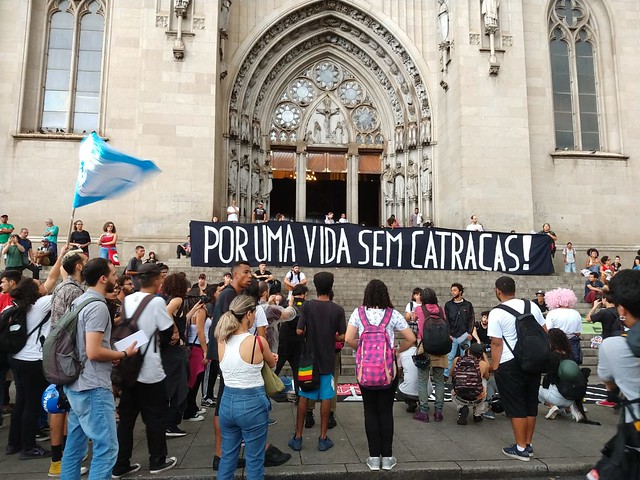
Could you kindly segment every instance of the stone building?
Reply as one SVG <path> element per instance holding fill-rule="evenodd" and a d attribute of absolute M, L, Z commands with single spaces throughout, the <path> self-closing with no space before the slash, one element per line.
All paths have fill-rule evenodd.
<path fill-rule="evenodd" d="M 640 60 L 635 44 L 640 4 L 621 0 L 428 0 L 49 0 L 0 1 L 0 170 L 3 178 L 1 209 L 14 223 L 38 233 L 45 217 L 52 217 L 66 230 L 77 171 L 79 140 L 93 129 L 122 151 L 155 161 L 164 172 L 125 196 L 81 208 L 75 214 L 96 237 L 105 219 L 116 223 L 121 238 L 164 249 L 184 236 L 190 219 L 226 218 L 226 208 L 234 198 L 245 220 L 258 200 L 264 203 L 271 217 L 279 212 L 294 220 L 322 220 L 328 210 L 353 222 L 380 226 L 392 213 L 405 225 L 415 207 L 438 226 L 463 229 L 472 213 L 490 230 L 538 231 L 548 221 L 563 242 L 634 248 L 640 228 L 628 217 L 637 201 L 639 138 L 640 87 L 634 76 Z"/>

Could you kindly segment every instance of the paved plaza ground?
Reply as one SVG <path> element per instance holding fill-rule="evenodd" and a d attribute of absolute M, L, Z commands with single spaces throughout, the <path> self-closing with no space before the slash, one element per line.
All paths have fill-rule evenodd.
<path fill-rule="evenodd" d="M 544 420 L 545 408 L 541 406 L 533 445 L 535 450 L 534 459 L 527 463 L 507 458 L 500 452 L 502 447 L 513 442 L 510 424 L 504 415 L 498 415 L 496 421 L 486 420 L 477 425 L 470 420 L 467 426 L 457 426 L 454 408 L 450 401 L 445 404 L 443 423 L 418 423 L 406 412 L 404 403 L 396 402 L 394 407 L 395 431 L 393 451 L 399 462 L 392 472 L 370 472 L 364 463 L 368 455 L 361 402 L 340 402 L 336 416 L 339 425 L 328 433 L 336 445 L 326 453 L 317 451 L 317 438 L 319 434 L 319 413 L 316 414 L 317 425 L 310 429 L 305 429 L 302 452 L 293 452 L 286 445 L 294 430 L 295 405 L 291 403 L 274 403 L 271 415 L 278 422 L 269 428 L 269 441 L 281 449 L 294 455 L 284 466 L 266 469 L 266 478 L 344 478 L 345 473 L 349 474 L 349 480 L 364 478 L 371 479 L 371 475 L 408 479 L 470 479 L 507 478 L 511 480 L 534 477 L 549 478 L 573 478 L 587 472 L 599 457 L 599 452 L 604 442 L 613 435 L 618 417 L 612 409 L 591 404 L 587 405 L 589 418 L 601 422 L 601 426 L 577 424 L 569 418 L 559 416 L 555 421 Z M 135 436 L 135 446 L 132 462 L 142 463 L 142 469 L 130 478 L 177 478 L 204 479 L 213 477 L 211 466 L 213 454 L 213 410 L 207 410 L 205 421 L 198 423 L 183 422 L 181 427 L 189 433 L 186 437 L 168 440 L 169 455 L 178 456 L 178 467 L 163 474 L 151 476 L 148 469 L 148 456 L 142 421 L 138 420 Z M 49 465 L 49 459 L 21 461 L 18 455 L 6 456 L 0 453 L 0 478 L 21 480 L 44 479 Z M 5 426 L 0 431 L 0 446 L 5 447 L 7 440 L 9 417 L 5 417 Z M 44 441 L 43 446 L 48 449 L 49 443 Z"/>

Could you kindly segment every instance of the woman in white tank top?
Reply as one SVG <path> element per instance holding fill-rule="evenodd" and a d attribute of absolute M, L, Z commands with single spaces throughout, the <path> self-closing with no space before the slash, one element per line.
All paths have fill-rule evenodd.
<path fill-rule="evenodd" d="M 250 335 L 249 330 L 255 322 L 256 304 L 254 298 L 241 294 L 231 302 L 228 312 L 221 317 L 215 329 L 215 336 L 218 341 L 218 351 L 221 371 L 226 384 L 220 406 L 219 418 L 222 437 L 222 454 L 217 476 L 218 480 L 233 480 L 237 464 L 241 441 L 245 441 L 246 473 L 247 480 L 260 479 L 264 478 L 264 463 L 268 424 L 268 415 L 271 405 L 266 395 L 261 371 L 265 360 L 272 369 L 277 361 L 277 355 L 271 352 L 267 342 L 263 338 Z"/>

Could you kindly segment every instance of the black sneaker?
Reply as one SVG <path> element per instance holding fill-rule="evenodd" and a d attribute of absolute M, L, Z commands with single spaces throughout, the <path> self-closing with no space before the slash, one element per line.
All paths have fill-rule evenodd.
<path fill-rule="evenodd" d="M 17 453 L 21 451 L 21 448 L 8 444 L 5 449 L 5 455 L 12 455 Z"/>
<path fill-rule="evenodd" d="M 20 460 L 37 459 L 42 458 L 46 458 L 51 456 L 51 452 L 40 447 L 36 446 L 26 451 L 21 451 L 20 456 Z"/>
<path fill-rule="evenodd" d="M 265 453 L 265 458 L 264 467 L 273 467 L 281 465 L 285 463 L 291 459 L 291 454 L 283 452 L 273 445 L 269 445 Z"/>
<path fill-rule="evenodd" d="M 214 471 L 218 471 L 221 458 L 215 455 L 212 464 L 212 468 Z M 237 467 L 241 469 L 246 467 L 246 460 L 243 458 L 238 458 Z M 267 466 L 266 464 L 266 460 L 265 461 L 265 466 Z M 267 449 L 268 453 L 269 449 Z M 265 454 L 265 460 L 266 456 Z"/>
<path fill-rule="evenodd" d="M 411 413 L 415 413 L 417 410 L 418 405 L 417 402 L 413 401 L 407 404 L 406 412 Z"/>
<path fill-rule="evenodd" d="M 479 423 L 483 421 L 483 419 L 482 415 L 474 415 L 473 418 L 474 423 Z"/>
<path fill-rule="evenodd" d="M 150 468 L 150 474 L 156 474 L 172 469 L 177 464 L 177 460 L 176 457 L 167 457 L 164 463 L 160 465 L 153 467 Z"/>
<path fill-rule="evenodd" d="M 42 428 L 37 432 L 35 436 L 35 440 L 38 442 L 42 442 L 50 440 L 50 430 L 47 428 Z"/>
<path fill-rule="evenodd" d="M 179 437 L 183 437 L 187 435 L 186 431 L 182 430 L 176 426 L 174 426 L 166 429 L 166 437 L 169 438 Z"/>
<path fill-rule="evenodd" d="M 312 411 L 307 411 L 305 415 L 305 428 L 312 428 L 315 424 L 314 415 Z"/>
<path fill-rule="evenodd" d="M 336 422 L 334 413 L 332 412 L 330 412 L 330 416 L 328 422 L 328 429 L 333 429 L 336 425 L 337 427 L 337 422 Z"/>
<path fill-rule="evenodd" d="M 128 467 L 119 467 L 121 468 L 115 467 L 113 468 L 111 478 L 114 479 L 119 479 L 127 475 L 138 472 L 141 468 L 141 465 L 137 463 L 129 465 Z"/>
<path fill-rule="evenodd" d="M 460 409 L 457 422 L 458 425 L 467 425 L 467 420 L 469 413 L 469 407 L 465 405 Z"/>

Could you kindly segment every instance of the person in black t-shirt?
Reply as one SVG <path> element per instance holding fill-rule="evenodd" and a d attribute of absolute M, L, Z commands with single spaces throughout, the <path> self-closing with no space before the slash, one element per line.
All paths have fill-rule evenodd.
<path fill-rule="evenodd" d="M 300 391 L 297 413 L 296 431 L 293 437 L 289 442 L 289 447 L 296 451 L 302 450 L 302 432 L 309 399 L 321 401 L 321 423 L 320 436 L 318 440 L 318 449 L 324 451 L 332 447 L 333 443 L 327 436 L 331 400 L 335 394 L 334 378 L 335 346 L 335 341 L 344 341 L 344 335 L 346 331 L 346 318 L 344 308 L 330 301 L 334 279 L 333 273 L 327 272 L 318 272 L 314 277 L 314 283 L 318 295 L 317 299 L 304 302 L 297 326 L 297 334 L 305 337 L 305 352 L 314 352 L 314 363 L 313 368 L 318 370 L 320 377 L 320 385 L 318 389 L 313 391 Z"/>
<path fill-rule="evenodd" d="M 488 321 L 489 311 L 483 311 L 481 314 L 481 320 L 475 323 L 474 332 L 473 330 L 472 337 L 473 335 L 472 343 L 479 343 L 483 345 L 486 352 L 490 353 L 491 344 L 491 340 L 487 333 L 488 325 Z"/>
<path fill-rule="evenodd" d="M 602 338 L 605 339 L 612 336 L 618 336 L 622 334 L 622 326 L 619 315 L 615 306 L 611 301 L 611 299 L 605 294 L 602 300 L 596 300 L 593 306 L 586 316 L 586 320 L 589 322 L 602 324 Z"/>
<path fill-rule="evenodd" d="M 91 243 L 91 238 L 89 232 L 83 229 L 83 223 L 80 219 L 74 222 L 74 229 L 71 234 L 69 240 L 69 245 L 82 249 L 83 253 L 89 257 L 89 248 L 88 248 Z"/>
<path fill-rule="evenodd" d="M 266 209 L 265 211 L 264 206 L 263 202 L 258 202 L 257 207 L 253 210 L 251 220 L 252 223 L 262 223 L 266 221 Z"/>
<path fill-rule="evenodd" d="M 548 307 L 545 300 L 545 294 L 544 290 L 538 290 L 536 293 L 536 298 L 531 300 L 533 301 L 539 308 L 545 317 L 548 311 Z"/>

